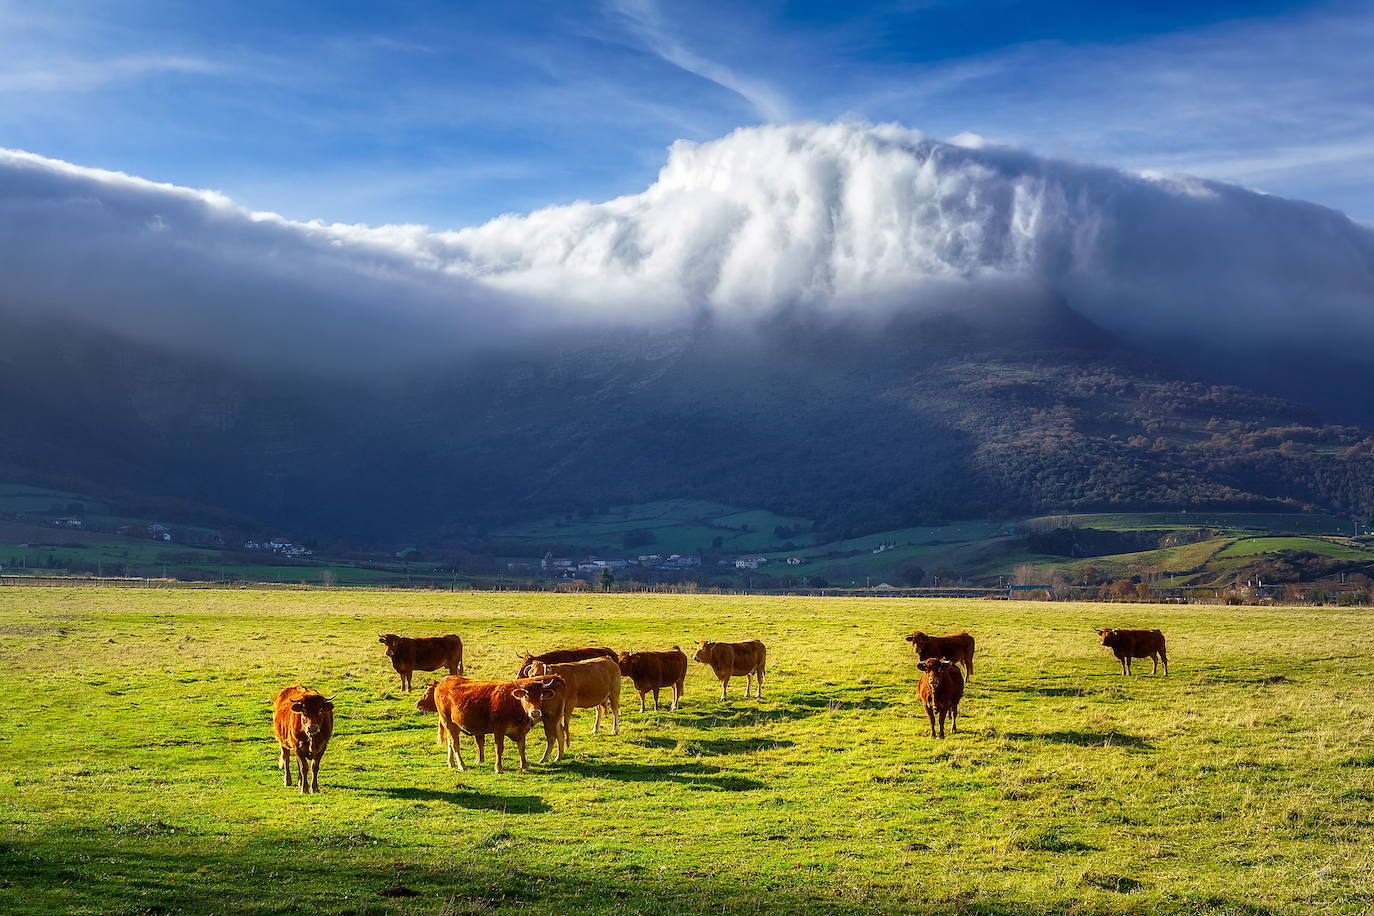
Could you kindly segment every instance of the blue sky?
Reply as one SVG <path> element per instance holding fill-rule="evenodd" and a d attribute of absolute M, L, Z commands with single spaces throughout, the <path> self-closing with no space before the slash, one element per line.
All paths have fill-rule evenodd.
<path fill-rule="evenodd" d="M 806 119 L 896 121 L 940 138 L 970 132 L 1046 155 L 1215 178 L 1323 204 L 1369 221 L 1374 213 L 1374 3 L 1216 3 L 1078 4 L 912 0 L 881 3 L 577 2 L 298 2 L 122 0 L 118 3 L 0 1 L 0 146 L 182 185 L 220 190 L 246 205 L 300 219 L 371 223 L 418 222 L 445 229 L 578 199 L 597 200 L 640 190 L 652 181 L 673 139 L 712 140 L 739 126 Z"/>

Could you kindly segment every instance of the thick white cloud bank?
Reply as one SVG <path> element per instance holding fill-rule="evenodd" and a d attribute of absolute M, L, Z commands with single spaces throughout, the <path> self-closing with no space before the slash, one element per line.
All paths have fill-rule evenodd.
<path fill-rule="evenodd" d="M 441 348 L 518 335 L 523 329 L 605 321 L 656 322 L 709 314 L 724 319 L 763 319 L 781 309 L 812 309 L 842 321 L 897 312 L 1057 297 L 1093 321 L 1119 332 L 1253 347 L 1326 342 L 1353 349 L 1374 345 L 1374 231 L 1330 210 L 1202 180 L 1137 174 L 1042 158 L 965 137 L 945 144 L 897 126 L 843 123 L 747 128 L 708 144 L 675 144 L 656 182 L 643 192 L 602 203 L 575 203 L 446 233 L 420 227 L 305 224 L 243 210 L 224 197 L 76 167 L 23 153 L 0 153 L 0 307 L 69 314 L 156 339 L 197 341 L 248 353 L 256 347 L 293 359 L 310 350 L 364 353 L 390 337 Z"/>

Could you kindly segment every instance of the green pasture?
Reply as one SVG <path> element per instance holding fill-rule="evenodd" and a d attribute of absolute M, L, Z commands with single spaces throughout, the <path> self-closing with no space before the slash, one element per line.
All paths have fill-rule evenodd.
<path fill-rule="evenodd" d="M 1374 560 L 1374 554 L 1342 543 L 1318 538 L 1294 537 L 1254 537 L 1237 540 L 1226 547 L 1217 555 L 1222 558 L 1247 557 L 1288 550 L 1308 552 L 1341 560 L 1363 561 Z"/>
<path fill-rule="evenodd" d="M 1353 526 L 1349 520 L 1327 515 L 1288 513 L 1233 513 L 1198 511 L 1180 512 L 1071 514 L 1045 516 L 1026 520 L 1024 526 L 1070 524 L 1077 527 L 1124 531 L 1135 530 L 1183 530 L 1199 528 L 1214 528 L 1229 532 L 1242 533 L 1255 531 L 1317 535 L 1351 535 Z"/>
<path fill-rule="evenodd" d="M 133 590 L 0 587 L 0 912 L 84 914 L 867 913 L 1368 913 L 1374 906 L 1374 629 L 1366 612 L 1335 608 L 1209 607 L 884 599 L 355 591 Z M 517 649 L 597 643 L 623 649 L 757 636 L 770 647 L 764 699 L 744 699 L 738 680 L 723 703 L 708 671 L 693 664 L 680 712 L 641 713 L 627 688 L 620 735 L 591 735 L 589 715 L 576 718 L 570 758 L 529 772 L 450 771 L 434 741 L 434 720 L 400 692 L 375 637 L 382 632 L 462 634 L 472 676 L 508 677 Z M 271 695 L 297 681 L 337 695 L 337 733 L 321 770 L 322 795 L 303 797 L 281 785 L 268 715 Z M 935 633 L 967 628 L 979 642 L 958 736 L 933 741 L 914 701 L 915 672 L 903 634 L 916 627 Z M 1123 678 L 1090 628 L 1104 625 L 1160 627 L 1168 634 L 1172 676 Z"/>

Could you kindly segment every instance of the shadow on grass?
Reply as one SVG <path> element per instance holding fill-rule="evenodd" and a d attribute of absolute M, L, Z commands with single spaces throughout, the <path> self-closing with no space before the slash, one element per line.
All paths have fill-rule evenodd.
<path fill-rule="evenodd" d="M 412 787 L 368 787 L 340 784 L 337 788 L 350 790 L 364 794 L 381 795 L 400 800 L 444 802 L 472 810 L 499 811 L 514 814 L 532 814 L 545 813 L 553 809 L 540 797 L 527 795 L 496 795 L 461 789 L 447 791 Z M 511 773 L 512 777 L 518 778 L 519 773 Z"/>
<path fill-rule="evenodd" d="M 569 762 L 565 760 L 563 770 L 577 775 L 633 782 L 673 782 L 695 789 L 727 792 L 750 791 L 766 788 L 766 784 L 757 780 L 729 773 L 714 765 L 694 762 L 659 764 Z"/>
<path fill-rule="evenodd" d="M 1142 749 L 1152 749 L 1153 745 L 1143 738 L 1116 732 L 1091 732 L 1067 730 L 1048 732 L 1005 732 L 1001 736 L 1011 740 L 1092 747 L 1120 747 Z"/>
<path fill-rule="evenodd" d="M 764 750 L 794 747 L 794 742 L 789 740 L 757 738 L 743 739 L 722 738 L 720 739 L 699 739 L 685 742 L 687 753 L 702 755 L 719 756 L 753 753 Z"/>
<path fill-rule="evenodd" d="M 715 701 L 714 708 L 696 712 L 670 714 L 674 723 L 697 728 L 745 727 L 800 720 L 833 711 L 880 710 L 896 706 L 895 701 L 875 699 L 867 695 L 869 690 L 856 690 L 860 695 L 847 698 L 842 693 L 810 693 L 792 694 L 766 700 L 767 705 L 757 706 L 750 705 L 730 706 L 731 700 Z M 754 700 L 744 700 L 743 703 L 752 704 Z"/>

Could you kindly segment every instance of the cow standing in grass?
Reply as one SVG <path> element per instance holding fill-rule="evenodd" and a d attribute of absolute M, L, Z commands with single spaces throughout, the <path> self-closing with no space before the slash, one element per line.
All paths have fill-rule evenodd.
<path fill-rule="evenodd" d="M 508 737 L 514 739 L 519 755 L 521 772 L 527 771 L 526 736 L 536 723 L 544 725 L 546 748 L 540 764 L 548 762 L 551 753 L 557 748 L 557 759 L 561 759 L 565 745 L 562 736 L 566 686 L 560 677 L 529 678 L 506 682 L 479 681 L 457 676 L 450 676 L 428 686 L 423 697 L 416 704 L 417 709 L 436 712 L 439 717 L 439 733 L 448 745 L 448 765 L 465 771 L 459 740 L 461 734 L 471 735 L 476 743 L 479 763 L 484 763 L 485 735 L 493 735 L 496 752 L 494 772 L 503 773 L 504 740 Z"/>
<path fill-rule="evenodd" d="M 1111 648 L 1121 665 L 1123 675 L 1132 675 L 1132 658 L 1151 658 L 1154 664 L 1152 674 L 1157 674 L 1162 662 L 1165 676 L 1168 676 L 1168 663 L 1164 634 L 1159 630 L 1101 629 L 1096 631 L 1100 637 L 1102 645 Z"/>
<path fill-rule="evenodd" d="M 704 641 L 697 644 L 694 660 L 709 665 L 721 683 L 721 700 L 727 699 L 728 683 L 731 676 L 746 676 L 746 698 L 751 696 L 752 680 L 757 680 L 757 697 L 761 698 L 766 665 L 766 646 L 757 639 L 740 642 L 726 642 Z"/>
<path fill-rule="evenodd" d="M 918 660 L 926 660 L 932 658 L 944 658 L 963 665 L 968 678 L 971 679 L 973 671 L 973 658 L 975 647 L 975 640 L 969 633 L 963 632 L 937 637 L 917 631 L 904 638 L 912 644 L 918 656 Z"/>
<path fill-rule="evenodd" d="M 407 638 L 392 634 L 384 634 L 379 637 L 379 642 L 387 647 L 386 654 L 400 677 L 402 689 L 407 692 L 411 691 L 412 671 L 417 670 L 432 671 L 446 666 L 451 675 L 463 675 L 463 646 L 460 637 L 452 634 L 436 637 Z"/>
<path fill-rule="evenodd" d="M 533 660 L 528 667 L 531 677 L 559 676 L 566 684 L 566 696 L 564 716 L 564 740 L 570 743 L 570 723 L 573 712 L 580 708 L 596 708 L 596 715 L 593 734 L 599 733 L 603 712 L 611 716 L 613 723 L 613 734 L 619 734 L 619 717 L 621 693 L 621 670 L 615 658 L 596 657 L 577 661 L 553 664 Z"/>
<path fill-rule="evenodd" d="M 957 733 L 958 705 L 964 693 L 964 679 L 956 663 L 944 658 L 932 658 L 918 662 L 917 668 L 923 672 L 918 685 L 918 693 L 929 718 L 932 738 L 936 737 L 936 717 L 939 719 L 939 738 L 945 738 L 945 722 L 947 714 L 951 720 L 951 732 Z"/>
<path fill-rule="evenodd" d="M 283 770 L 285 787 L 292 787 L 291 756 L 295 754 L 301 793 L 319 793 L 318 773 L 320 763 L 333 732 L 333 700 L 314 690 L 297 684 L 284 689 L 275 697 L 273 719 L 274 729 L 280 748 L 279 766 Z"/>
<path fill-rule="evenodd" d="M 673 687 L 671 710 L 677 710 L 683 690 L 688 661 L 684 652 L 676 645 L 671 650 L 659 651 L 622 652 L 617 659 L 622 675 L 631 679 L 639 696 L 641 712 L 645 712 L 645 694 L 652 690 L 655 710 L 659 710 L 659 692 L 662 687 Z"/>
<path fill-rule="evenodd" d="M 531 676 L 532 664 L 538 662 L 550 665 L 573 662 L 596 658 L 608 658 L 614 660 L 618 657 L 612 649 L 601 647 L 586 647 L 582 648 L 554 650 L 537 655 L 531 655 L 528 651 L 517 653 L 520 663 L 517 676 L 522 678 Z"/>

